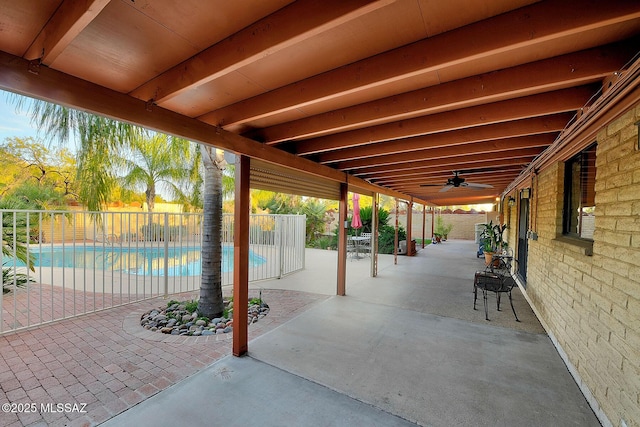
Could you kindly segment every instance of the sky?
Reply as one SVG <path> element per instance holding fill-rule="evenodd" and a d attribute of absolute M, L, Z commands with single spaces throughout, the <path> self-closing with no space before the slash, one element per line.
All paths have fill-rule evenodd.
<path fill-rule="evenodd" d="M 4 142 L 5 138 L 16 137 L 22 138 L 29 137 L 38 138 L 38 134 L 37 129 L 31 126 L 29 117 L 25 111 L 17 113 L 14 104 L 10 99 L 11 94 L 8 92 L 0 91 L 0 143 Z"/>

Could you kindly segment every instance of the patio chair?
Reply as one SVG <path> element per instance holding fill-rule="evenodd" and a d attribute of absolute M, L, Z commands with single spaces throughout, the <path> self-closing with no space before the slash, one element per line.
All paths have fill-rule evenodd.
<path fill-rule="evenodd" d="M 512 254 L 507 252 L 494 255 L 491 263 L 486 267 L 484 271 L 479 271 L 475 273 L 474 282 L 474 310 L 476 310 L 476 305 L 478 289 L 482 290 L 485 314 L 485 319 L 489 322 L 488 313 L 488 305 L 487 301 L 489 292 L 495 292 L 497 301 L 497 310 L 500 311 L 501 294 L 505 293 L 508 295 L 511 307 L 517 322 L 519 322 L 513 303 L 512 296 L 512 289 L 517 286 L 515 279 L 512 272 L 512 263 L 514 260 Z"/>
<path fill-rule="evenodd" d="M 371 239 L 372 235 L 370 233 L 365 232 L 361 234 L 361 237 L 366 239 L 359 242 L 360 246 L 360 252 L 366 253 L 370 255 L 372 250 Z"/>
<path fill-rule="evenodd" d="M 354 256 L 356 256 L 356 249 L 357 249 L 354 242 L 351 238 L 348 238 L 347 241 L 347 257 L 351 257 L 353 259 Z"/>

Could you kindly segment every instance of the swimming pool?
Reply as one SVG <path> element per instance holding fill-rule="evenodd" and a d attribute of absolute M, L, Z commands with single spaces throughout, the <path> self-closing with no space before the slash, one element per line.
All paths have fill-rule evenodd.
<path fill-rule="evenodd" d="M 96 247 L 76 246 L 75 248 L 49 247 L 43 247 L 38 250 L 31 250 L 34 260 L 34 267 L 52 267 L 103 270 L 139 275 L 165 276 L 165 248 L 154 248 Z M 200 275 L 202 266 L 200 247 L 185 247 L 169 248 L 166 256 L 168 276 L 187 276 Z M 222 273 L 233 271 L 233 246 L 222 246 Z M 257 267 L 266 263 L 266 258 L 249 251 L 249 268 Z M 17 266 L 23 267 L 24 263 L 18 262 Z"/>

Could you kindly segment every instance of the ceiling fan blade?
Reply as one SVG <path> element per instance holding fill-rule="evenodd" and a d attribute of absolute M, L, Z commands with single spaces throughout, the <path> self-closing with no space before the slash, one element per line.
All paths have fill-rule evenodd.
<path fill-rule="evenodd" d="M 448 191 L 455 186 L 451 185 L 452 184 L 446 184 L 448 185 L 444 185 L 441 190 L 438 191 L 440 192 L 444 192 Z"/>
<path fill-rule="evenodd" d="M 465 186 L 476 189 L 483 189 L 490 188 L 494 188 L 493 186 L 489 184 L 473 183 L 465 183 Z"/>

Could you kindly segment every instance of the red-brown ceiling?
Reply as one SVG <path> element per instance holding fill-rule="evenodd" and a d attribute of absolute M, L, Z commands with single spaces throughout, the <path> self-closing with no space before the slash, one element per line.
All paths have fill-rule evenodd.
<path fill-rule="evenodd" d="M 640 1 L 592 0 L 548 1 L 405 0 L 393 1 L 334 0 L 217 0 L 87 0 L 78 2 L 55 0 L 0 0 L 0 66 L 7 68 L 19 58 L 39 61 L 60 76 L 73 76 L 152 106 L 172 111 L 185 128 L 198 121 L 264 144 L 266 150 L 280 150 L 358 177 L 375 184 L 437 205 L 493 201 L 541 151 L 550 146 L 578 111 L 598 98 L 604 80 L 623 70 L 638 55 L 640 30 Z M 81 86 L 72 87 L 59 76 L 45 83 L 53 88 L 45 92 L 0 78 L 0 88 L 86 108 L 79 102 Z M 469 182 L 493 185 L 490 189 L 453 188 L 443 193 L 439 191 L 456 170 Z M 138 113 L 123 116 L 134 122 Z M 101 102 L 117 104 L 112 98 Z"/>

